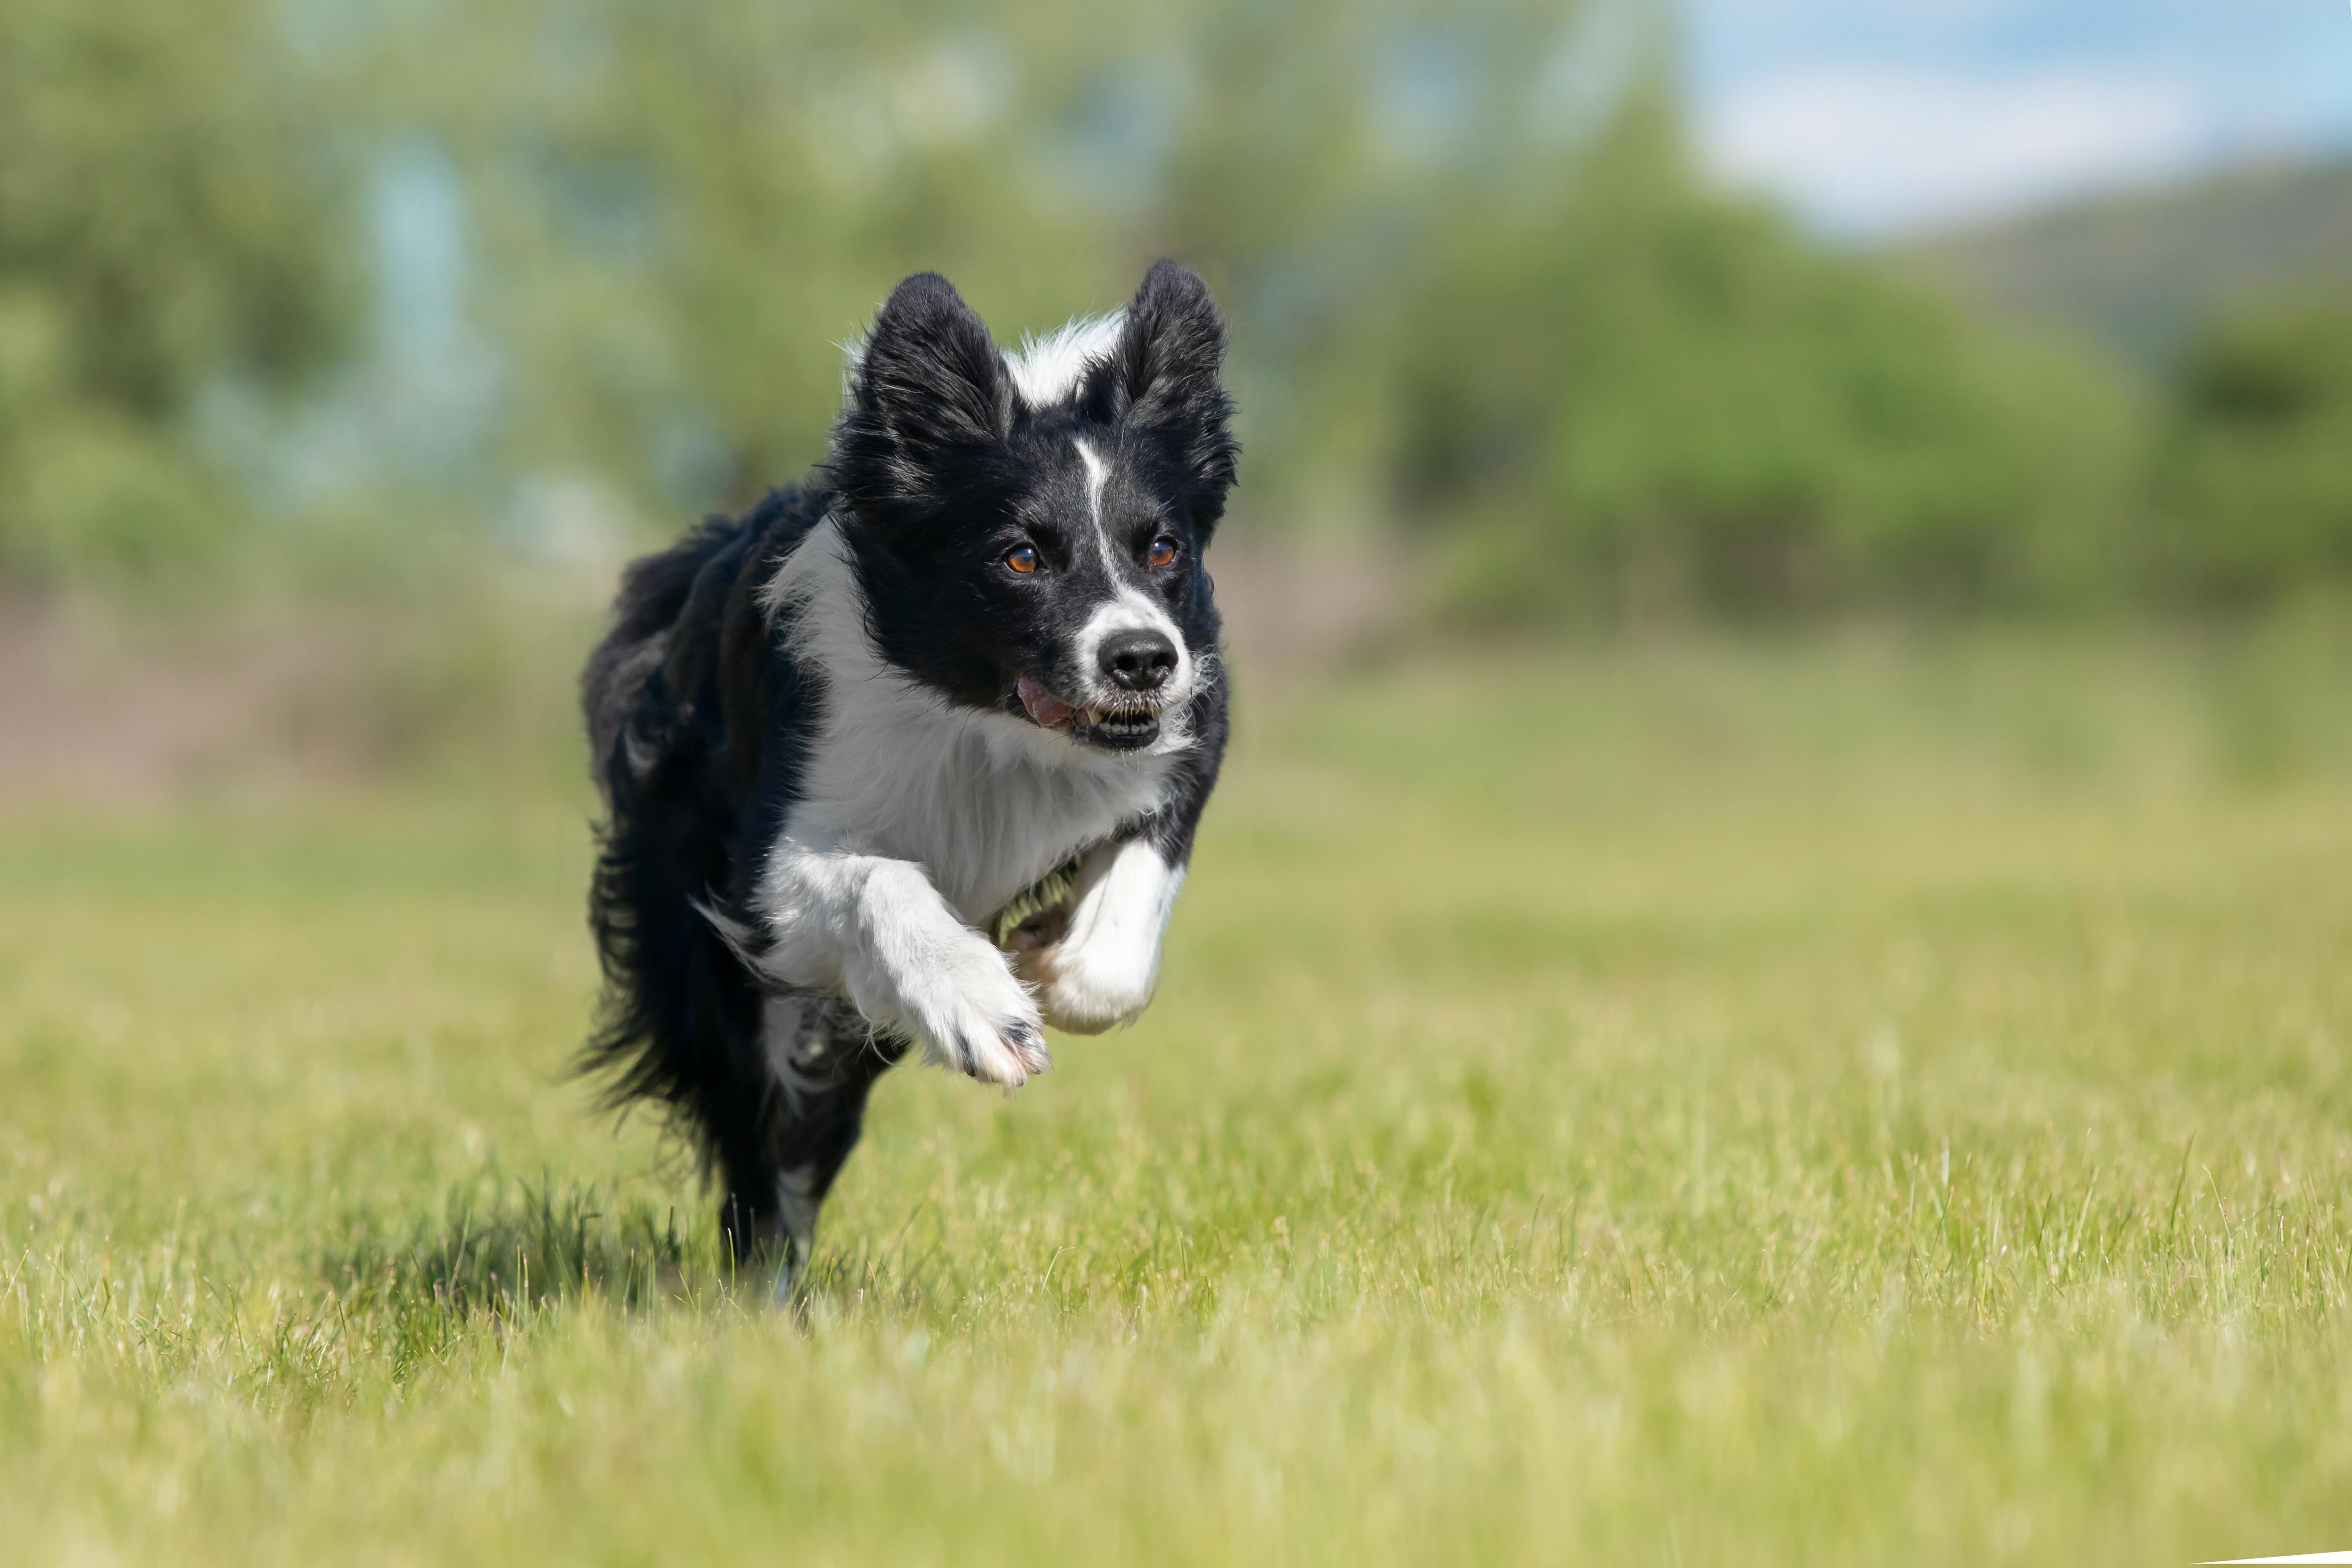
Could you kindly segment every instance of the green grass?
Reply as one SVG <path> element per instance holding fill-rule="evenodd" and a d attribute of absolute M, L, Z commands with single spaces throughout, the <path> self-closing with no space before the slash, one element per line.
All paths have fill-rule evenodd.
<path fill-rule="evenodd" d="M 1245 704 L 1243 737 L 1181 907 L 1158 1006 L 1131 1031 L 1057 1043 L 1057 1070 L 1009 1102 L 930 1071 L 894 1073 L 826 1221 L 805 1316 L 777 1315 L 724 1275 L 689 1163 L 642 1116 L 614 1128 L 562 1074 L 592 1007 L 582 800 L 491 779 L 343 800 L 212 802 L 132 822 L 50 814 L 0 827 L 0 1550 L 10 1563 L 1337 1562 L 2160 1563 L 2352 1546 L 2352 685 L 2340 645 L 2295 634 L 2233 650 L 2002 635 L 1940 644 L 1679 645 L 1409 667 Z"/>

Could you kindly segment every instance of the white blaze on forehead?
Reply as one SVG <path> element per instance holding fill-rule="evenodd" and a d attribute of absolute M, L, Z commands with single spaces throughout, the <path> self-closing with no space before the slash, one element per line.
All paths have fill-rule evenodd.
<path fill-rule="evenodd" d="M 1106 570 L 1113 583 L 1122 588 L 1126 586 L 1119 561 L 1112 547 L 1103 513 L 1102 502 L 1108 475 L 1108 467 L 1085 439 L 1074 439 L 1073 445 L 1086 471 L 1089 514 L 1097 544 Z"/>
<path fill-rule="evenodd" d="M 1178 666 L 1165 691 L 1169 701 L 1179 701 L 1189 693 L 1194 664 L 1181 632 L 1162 606 L 1134 587 L 1112 542 L 1102 507 L 1109 469 L 1085 439 L 1074 438 L 1073 445 L 1086 471 L 1089 512 L 1097 548 L 1114 595 L 1091 615 L 1076 640 L 1079 668 L 1096 671 L 1099 651 L 1106 638 L 1121 631 L 1151 630 L 1161 632 L 1178 650 Z"/>
<path fill-rule="evenodd" d="M 1108 472 L 1108 468 L 1085 440 L 1074 440 L 1073 445 L 1087 473 L 1090 514 L 1099 533 L 1102 528 L 1101 500 Z"/>

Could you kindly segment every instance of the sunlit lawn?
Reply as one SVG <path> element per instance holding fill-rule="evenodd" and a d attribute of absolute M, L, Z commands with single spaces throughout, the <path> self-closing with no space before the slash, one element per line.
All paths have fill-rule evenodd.
<path fill-rule="evenodd" d="M 1693 644 L 1435 662 L 1273 695 L 1244 689 L 1244 737 L 1181 905 L 1159 1005 L 1129 1032 L 1056 1043 L 1056 1071 L 1009 1101 L 930 1071 L 894 1073 L 825 1225 L 806 1312 L 779 1315 L 724 1278 L 689 1162 L 642 1115 L 615 1126 L 564 1073 L 593 999 L 581 909 L 585 798 L 488 774 L 342 800 L 225 799 L 111 824 L 55 809 L 0 826 L 0 1557 L 11 1563 L 1022 1562 L 2103 1563 L 2146 1565 L 2352 1545 L 2352 666 L 2325 636 L 2194 653 L 2159 640 L 1980 637 L 1947 643 Z"/>

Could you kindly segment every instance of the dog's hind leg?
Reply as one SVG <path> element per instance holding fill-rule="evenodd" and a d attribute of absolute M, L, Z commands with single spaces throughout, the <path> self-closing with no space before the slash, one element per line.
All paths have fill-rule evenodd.
<path fill-rule="evenodd" d="M 820 1208 L 861 1134 L 864 1110 L 873 1083 L 905 1051 L 899 1042 L 871 1038 L 870 1028 L 846 1006 L 807 995 L 771 996 L 763 1005 L 762 1033 L 767 1064 L 773 1077 L 768 1095 L 770 1136 L 767 1156 L 752 1194 L 730 1176 L 730 1209 L 759 1210 L 761 1247 L 776 1260 L 778 1297 L 791 1297 L 805 1276 Z"/>
<path fill-rule="evenodd" d="M 681 1016 L 663 1039 L 672 1058 L 681 1063 L 676 1097 L 690 1113 L 710 1166 L 721 1186 L 719 1225 L 730 1259 L 740 1270 L 754 1266 L 786 1241 L 776 1157 L 782 1103 L 765 1064 L 765 1018 L 762 998 L 715 937 L 688 963 Z"/>

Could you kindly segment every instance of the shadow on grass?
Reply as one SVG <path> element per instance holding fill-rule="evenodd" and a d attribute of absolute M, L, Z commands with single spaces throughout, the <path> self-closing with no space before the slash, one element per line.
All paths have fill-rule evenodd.
<path fill-rule="evenodd" d="M 397 1377 L 446 1360 L 467 1340 L 525 1331 L 551 1312 L 586 1307 L 638 1315 L 659 1308 L 784 1314 L 800 1324 L 877 1314 L 893 1319 L 951 1322 L 991 1298 L 999 1282 L 978 1277 L 941 1242 L 938 1215 L 919 1204 L 892 1230 L 864 1236 L 846 1231 L 831 1245 L 821 1244 L 795 1295 L 779 1301 L 771 1264 L 734 1268 L 703 1215 L 615 1193 L 591 1183 L 514 1178 L 493 1170 L 461 1179 L 448 1189 L 440 1211 L 382 1209 L 355 1211 L 325 1239 L 317 1255 L 319 1274 L 332 1296 L 341 1338 L 390 1354 Z"/>
<path fill-rule="evenodd" d="M 354 1325 L 388 1333 L 401 1359 L 443 1351 L 471 1326 L 514 1327 L 561 1305 L 591 1301 L 635 1312 L 664 1300 L 697 1300 L 728 1291 L 731 1274 L 714 1257 L 710 1242 L 682 1231 L 676 1209 L 618 1200 L 584 1184 L 505 1180 L 494 1176 L 453 1189 L 440 1216 L 358 1216 L 320 1255 L 320 1270 Z"/>

